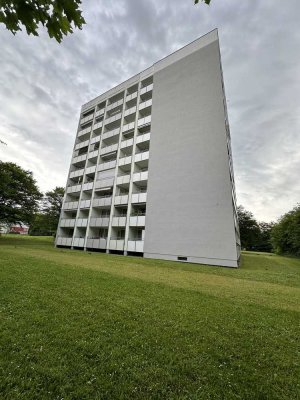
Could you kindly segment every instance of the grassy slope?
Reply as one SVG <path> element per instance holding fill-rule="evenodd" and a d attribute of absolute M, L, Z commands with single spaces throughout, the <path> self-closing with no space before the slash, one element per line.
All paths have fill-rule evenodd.
<path fill-rule="evenodd" d="M 263 254 L 244 253 L 242 267 L 237 270 L 83 252 L 53 248 L 50 238 L 0 237 L 0 296 L 1 300 L 0 329 L 0 390 L 4 399 L 242 399 L 300 399 L 299 364 L 300 259 Z"/>

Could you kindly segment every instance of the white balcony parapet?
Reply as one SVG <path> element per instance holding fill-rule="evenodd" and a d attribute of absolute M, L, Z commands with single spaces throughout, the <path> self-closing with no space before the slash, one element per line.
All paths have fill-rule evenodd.
<path fill-rule="evenodd" d="M 98 166 L 98 171 L 102 171 L 107 169 L 111 169 L 116 167 L 116 160 L 111 160 L 113 161 L 110 161 L 103 163 Z"/>
<path fill-rule="evenodd" d="M 144 250 L 144 241 L 142 240 L 128 240 L 127 245 L 127 251 L 132 252 L 141 252 L 141 254 Z"/>
<path fill-rule="evenodd" d="M 80 169 L 78 170 L 72 171 L 69 176 L 69 178 L 73 178 L 78 177 L 83 175 L 84 171 L 84 169 Z"/>
<path fill-rule="evenodd" d="M 112 202 L 112 197 L 110 196 L 108 197 L 104 197 L 96 199 L 94 199 L 92 204 L 93 204 L 94 207 L 103 207 L 110 206 Z"/>
<path fill-rule="evenodd" d="M 151 122 L 151 115 L 147 116 L 138 120 L 138 127 L 139 127 L 150 124 Z"/>
<path fill-rule="evenodd" d="M 91 126 L 89 127 L 79 131 L 77 136 L 79 137 L 91 132 L 91 128 L 92 128 Z"/>
<path fill-rule="evenodd" d="M 113 116 L 106 119 L 105 121 L 105 125 L 109 124 L 118 120 L 122 117 L 122 113 L 117 113 L 117 114 Z"/>
<path fill-rule="evenodd" d="M 103 125 L 103 121 L 101 121 L 99 122 L 95 124 L 94 123 L 93 130 L 94 131 L 102 127 Z"/>
<path fill-rule="evenodd" d="M 91 200 L 82 200 L 80 203 L 80 208 L 89 208 L 91 204 Z"/>
<path fill-rule="evenodd" d="M 112 137 L 119 134 L 120 132 L 120 128 L 116 128 L 116 129 L 111 130 L 104 133 L 103 132 L 102 139 L 104 140 Z"/>
<path fill-rule="evenodd" d="M 123 251 L 124 249 L 124 239 L 110 239 L 108 247 L 111 250 L 116 250 Z"/>
<path fill-rule="evenodd" d="M 88 158 L 91 159 L 89 158 L 94 158 L 98 157 L 99 151 L 99 149 L 92 151 L 88 153 Z"/>
<path fill-rule="evenodd" d="M 137 136 L 136 141 L 137 145 L 139 143 L 150 141 L 150 137 L 151 135 L 149 131 L 148 133 L 147 133 Z"/>
<path fill-rule="evenodd" d="M 83 125 L 88 122 L 92 120 L 93 120 L 94 114 L 95 113 L 93 113 L 85 117 L 83 117 L 80 121 L 80 125 Z"/>
<path fill-rule="evenodd" d="M 142 181 L 147 181 L 148 179 L 148 171 L 144 171 L 142 172 L 138 172 L 133 174 L 133 182 Z"/>
<path fill-rule="evenodd" d="M 124 115 L 125 117 L 131 114 L 136 112 L 137 108 L 135 105 L 134 107 L 132 107 L 128 109 L 124 112 Z"/>
<path fill-rule="evenodd" d="M 131 199 L 131 203 L 146 203 L 147 199 L 147 193 L 145 192 L 143 193 L 133 193 Z"/>
<path fill-rule="evenodd" d="M 78 220 L 77 218 L 76 225 L 78 227 L 86 227 L 87 225 L 88 219 L 86 218 L 79 218 Z"/>
<path fill-rule="evenodd" d="M 128 174 L 126 175 L 118 176 L 117 179 L 116 183 L 118 184 L 116 185 L 126 184 L 130 182 L 130 174 Z"/>
<path fill-rule="evenodd" d="M 135 154 L 135 160 L 133 161 L 137 162 L 144 161 L 144 160 L 148 160 L 149 158 L 149 152 L 148 150 L 140 153 Z"/>
<path fill-rule="evenodd" d="M 123 104 L 123 98 L 107 106 L 107 111 L 109 111 Z"/>
<path fill-rule="evenodd" d="M 63 205 L 63 209 L 66 210 L 70 210 L 77 209 L 78 207 L 78 201 L 73 201 L 75 202 L 65 202 Z"/>
<path fill-rule="evenodd" d="M 143 215 L 139 216 L 130 216 L 129 225 L 132 226 L 141 227 L 145 226 L 145 216 L 141 216 Z"/>
<path fill-rule="evenodd" d="M 112 187 L 114 183 L 114 178 L 109 178 L 105 179 L 102 179 L 95 182 L 95 189 L 100 189 Z"/>
<path fill-rule="evenodd" d="M 128 195 L 117 195 L 119 196 L 115 196 L 114 200 L 114 204 L 117 205 L 128 204 Z"/>
<path fill-rule="evenodd" d="M 137 92 L 135 92 L 126 96 L 126 102 L 130 101 L 136 98 L 137 98 Z"/>
<path fill-rule="evenodd" d="M 135 125 L 135 122 L 133 122 L 123 125 L 122 133 L 123 131 L 123 133 L 134 129 Z"/>
<path fill-rule="evenodd" d="M 152 106 L 152 99 L 150 99 L 148 100 L 143 102 L 139 104 L 139 110 L 145 109 L 146 108 Z"/>
<path fill-rule="evenodd" d="M 105 111 L 105 108 L 101 108 L 103 109 L 98 110 L 95 115 L 96 118 L 103 115 Z"/>
<path fill-rule="evenodd" d="M 130 147 L 133 145 L 133 138 L 132 138 L 125 140 L 121 141 L 120 147 L 123 149 L 123 148 Z"/>
<path fill-rule="evenodd" d="M 75 219 L 67 218 L 69 219 L 61 219 L 60 223 L 60 227 L 74 227 L 75 225 Z"/>
<path fill-rule="evenodd" d="M 101 155 L 117 151 L 118 147 L 118 143 L 116 143 L 109 146 L 106 146 L 102 148 L 101 147 L 100 154 Z"/>
<path fill-rule="evenodd" d="M 84 183 L 82 186 L 82 190 L 85 191 L 92 190 L 93 188 L 94 182 L 86 182 L 88 183 Z"/>
<path fill-rule="evenodd" d="M 85 239 L 80 237 L 76 237 L 73 239 L 73 243 L 72 243 L 74 247 L 84 247 L 84 243 Z"/>
<path fill-rule="evenodd" d="M 120 158 L 119 157 L 119 161 L 118 165 L 120 166 L 124 166 L 125 165 L 131 164 L 132 160 L 132 156 L 128 156 Z"/>
<path fill-rule="evenodd" d="M 140 94 L 141 95 L 146 94 L 144 93 L 149 92 L 153 90 L 153 83 L 141 89 Z"/>
<path fill-rule="evenodd" d="M 94 217 L 90 219 L 90 226 L 93 227 L 107 227 L 109 224 L 109 217 L 98 217 L 96 218 Z"/>
<path fill-rule="evenodd" d="M 126 216 L 113 216 L 112 221 L 112 226 L 117 227 L 125 227 L 126 225 Z"/>
<path fill-rule="evenodd" d="M 73 245 L 72 244 L 72 237 L 61 237 L 61 236 L 57 238 L 56 245 L 69 246 Z"/>
<path fill-rule="evenodd" d="M 90 144 L 92 144 L 96 143 L 100 141 L 100 137 L 102 136 L 98 135 L 94 137 L 90 140 Z"/>
<path fill-rule="evenodd" d="M 78 155 L 80 156 L 73 157 L 72 162 L 74 164 L 80 162 L 85 161 L 87 157 L 87 154 L 82 154 L 84 155 Z"/>
<path fill-rule="evenodd" d="M 96 172 L 96 165 L 86 168 L 86 174 L 91 174 Z"/>
<path fill-rule="evenodd" d="M 86 246 L 87 248 L 100 249 L 106 249 L 107 245 L 107 239 L 103 238 L 92 238 L 88 237 L 87 239 Z"/>
<path fill-rule="evenodd" d="M 89 145 L 89 140 L 87 140 L 76 144 L 75 149 L 76 150 L 77 150 L 81 148 L 85 147 Z"/>
<path fill-rule="evenodd" d="M 73 193 L 80 192 L 81 190 L 82 185 L 80 184 L 78 185 L 73 185 L 68 187 L 67 189 L 67 193 Z"/>

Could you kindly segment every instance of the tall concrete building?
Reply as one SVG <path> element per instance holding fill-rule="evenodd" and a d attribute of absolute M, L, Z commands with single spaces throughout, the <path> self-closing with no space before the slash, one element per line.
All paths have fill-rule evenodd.
<path fill-rule="evenodd" d="M 236 204 L 229 129 L 223 81 L 217 29 L 155 63 L 152 66 L 82 106 L 56 241 L 56 245 L 82 249 L 97 250 L 128 255 L 142 255 L 147 258 L 152 258 L 237 267 L 240 253 L 240 244 L 236 210 Z"/>

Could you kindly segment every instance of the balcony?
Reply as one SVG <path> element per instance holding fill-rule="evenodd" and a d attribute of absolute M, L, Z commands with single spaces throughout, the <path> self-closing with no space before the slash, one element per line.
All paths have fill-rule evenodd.
<path fill-rule="evenodd" d="M 136 113 L 137 107 L 135 106 L 133 107 L 132 107 L 128 109 L 124 112 L 124 117 L 131 115 L 131 114 Z"/>
<path fill-rule="evenodd" d="M 79 227 L 87 227 L 88 219 L 86 218 L 78 218 L 76 222 L 76 226 Z"/>
<path fill-rule="evenodd" d="M 117 121 L 121 119 L 122 115 L 121 111 L 120 113 L 117 114 L 111 117 L 110 117 L 105 120 L 105 125 L 107 125 Z"/>
<path fill-rule="evenodd" d="M 86 174 L 92 174 L 96 172 L 96 165 L 86 168 Z"/>
<path fill-rule="evenodd" d="M 93 189 L 94 183 L 95 182 L 86 182 L 88 183 L 84 183 L 82 186 L 82 190 L 85 191 L 89 191 Z"/>
<path fill-rule="evenodd" d="M 110 161 L 103 163 L 98 166 L 98 171 L 101 171 L 114 168 L 116 167 L 116 160 L 111 160 L 113 161 Z"/>
<path fill-rule="evenodd" d="M 119 195 L 115 196 L 114 200 L 114 204 L 117 205 L 124 205 L 128 204 L 128 194 L 124 195 Z"/>
<path fill-rule="evenodd" d="M 109 196 L 105 196 L 100 198 L 94 199 L 92 205 L 93 203 L 93 207 L 107 207 L 111 205 L 112 201 L 112 197 L 110 194 Z"/>
<path fill-rule="evenodd" d="M 125 175 L 119 176 L 117 178 L 116 184 L 117 182 L 117 186 L 118 185 L 128 184 L 130 181 L 130 174 Z"/>
<path fill-rule="evenodd" d="M 75 225 L 75 219 L 61 219 L 60 222 L 60 227 L 74 227 Z"/>
<path fill-rule="evenodd" d="M 84 174 L 84 169 L 80 169 L 78 170 L 77 170 L 70 172 L 69 178 L 71 179 L 74 178 L 81 176 Z"/>
<path fill-rule="evenodd" d="M 114 178 L 106 178 L 108 179 L 103 179 L 96 181 L 95 186 L 95 190 L 100 189 L 112 187 L 114 183 Z"/>
<path fill-rule="evenodd" d="M 144 171 L 142 172 L 138 172 L 133 174 L 133 182 L 147 181 L 148 179 L 148 171 Z"/>
<path fill-rule="evenodd" d="M 128 102 L 136 98 L 137 98 L 137 91 L 133 93 L 126 96 L 126 102 Z"/>
<path fill-rule="evenodd" d="M 128 217 L 124 216 L 113 216 L 112 221 L 112 226 L 115 227 L 125 227 L 126 225 L 126 218 Z"/>
<path fill-rule="evenodd" d="M 88 153 L 88 157 L 89 159 L 93 159 L 97 158 L 99 153 L 99 149 L 92 151 Z"/>
<path fill-rule="evenodd" d="M 123 125 L 122 131 L 123 133 L 128 132 L 132 130 L 134 130 L 135 126 L 135 122 L 130 122 L 130 123 Z"/>
<path fill-rule="evenodd" d="M 148 133 L 147 133 L 137 136 L 136 141 L 137 145 L 138 144 L 146 142 L 149 142 L 150 141 L 150 137 L 151 135 L 149 131 Z"/>
<path fill-rule="evenodd" d="M 122 251 L 124 250 L 124 239 L 110 239 L 108 248 L 111 250 L 115 250 Z"/>
<path fill-rule="evenodd" d="M 139 104 L 139 110 L 143 110 L 144 109 L 152 106 L 152 99 L 150 99 L 148 100 L 143 102 Z"/>
<path fill-rule="evenodd" d="M 77 137 L 83 137 L 85 135 L 89 134 L 91 131 L 92 127 L 91 126 L 84 129 L 79 131 Z"/>
<path fill-rule="evenodd" d="M 151 123 L 151 115 L 147 116 L 143 118 L 140 118 L 138 121 L 138 126 L 139 128 L 143 126 L 148 125 Z"/>
<path fill-rule="evenodd" d="M 93 132 L 95 132 L 99 133 L 99 132 L 101 129 L 103 125 L 103 121 L 101 121 L 99 122 L 95 124 L 94 124 L 93 128 Z"/>
<path fill-rule="evenodd" d="M 125 156 L 127 157 L 123 157 L 119 159 L 119 161 L 118 165 L 121 166 L 130 165 L 132 161 L 132 156 Z"/>
<path fill-rule="evenodd" d="M 109 223 L 109 217 L 98 217 L 96 218 L 94 217 L 90 219 L 90 227 L 108 227 Z"/>
<path fill-rule="evenodd" d="M 76 236 L 73 240 L 73 246 L 76 247 L 84 247 L 84 244 L 85 238 L 77 237 Z"/>
<path fill-rule="evenodd" d="M 134 160 L 135 162 L 139 162 L 144 161 L 149 159 L 149 150 L 145 150 L 145 151 L 135 154 L 135 158 Z"/>
<path fill-rule="evenodd" d="M 123 98 L 107 106 L 107 111 L 110 111 L 117 107 L 121 106 L 123 103 Z"/>
<path fill-rule="evenodd" d="M 74 157 L 73 156 L 72 163 L 73 164 L 81 163 L 85 161 L 86 161 L 87 157 L 87 153 L 82 155 L 81 155 Z"/>
<path fill-rule="evenodd" d="M 58 237 L 56 243 L 56 245 L 67 246 L 72 246 L 72 237 Z"/>
<path fill-rule="evenodd" d="M 120 131 L 120 128 L 116 128 L 116 129 L 111 130 L 104 133 L 103 132 L 102 139 L 105 140 L 111 138 L 117 135 L 119 135 Z"/>
<path fill-rule="evenodd" d="M 131 199 L 131 203 L 135 204 L 142 203 L 146 203 L 147 199 L 147 192 L 143 192 L 141 193 L 133 193 Z"/>
<path fill-rule="evenodd" d="M 68 194 L 71 193 L 77 193 L 81 191 L 82 184 L 81 186 L 81 184 L 79 185 L 74 185 L 70 186 L 67 188 L 67 192 Z"/>
<path fill-rule="evenodd" d="M 129 223 L 130 226 L 133 227 L 144 227 L 145 225 L 145 216 L 141 215 L 137 215 L 139 216 L 130 216 Z"/>
<path fill-rule="evenodd" d="M 91 200 L 82 200 L 80 203 L 80 207 L 81 209 L 84 208 L 89 208 L 91 204 Z"/>
<path fill-rule="evenodd" d="M 133 138 L 132 138 L 125 140 L 121 141 L 120 148 L 121 146 L 121 149 L 127 148 L 133 146 Z"/>
<path fill-rule="evenodd" d="M 79 150 L 80 149 L 88 146 L 89 144 L 89 140 L 87 140 L 76 144 L 75 149 L 75 150 Z"/>
<path fill-rule="evenodd" d="M 77 209 L 78 207 L 78 201 L 73 201 L 75 202 L 65 202 L 63 205 L 63 209 L 66 210 L 70 210 Z"/>
<path fill-rule="evenodd" d="M 96 144 L 94 143 L 100 142 L 100 135 L 94 137 L 90 140 L 90 144 Z"/>
<path fill-rule="evenodd" d="M 97 118 L 103 115 L 104 115 L 105 109 L 106 108 L 104 108 L 100 109 L 100 110 L 96 112 L 95 117 Z"/>
<path fill-rule="evenodd" d="M 106 249 L 107 245 L 107 239 L 105 238 L 100 238 L 88 237 L 87 239 L 86 246 L 87 248 L 96 249 Z"/>
<path fill-rule="evenodd" d="M 100 153 L 100 155 L 103 155 L 108 154 L 114 152 L 116 152 L 118 148 L 118 143 L 117 143 L 101 148 Z"/>
<path fill-rule="evenodd" d="M 94 113 L 93 113 L 85 117 L 83 117 L 80 121 L 80 125 L 83 125 L 89 122 L 90 121 L 92 121 L 94 116 Z"/>
<path fill-rule="evenodd" d="M 128 240 L 127 247 L 127 251 L 132 252 L 138 252 L 143 253 L 144 245 L 144 241 L 142 240 Z"/>
<path fill-rule="evenodd" d="M 141 89 L 140 94 L 141 95 L 145 94 L 147 92 L 151 92 L 153 89 L 153 83 Z"/>

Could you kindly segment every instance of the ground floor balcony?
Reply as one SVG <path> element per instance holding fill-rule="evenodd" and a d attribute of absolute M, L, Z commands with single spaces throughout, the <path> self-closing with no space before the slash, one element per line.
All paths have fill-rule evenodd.
<path fill-rule="evenodd" d="M 123 239 L 110 239 L 109 242 L 108 248 L 109 250 L 124 251 L 125 240 Z"/>
<path fill-rule="evenodd" d="M 79 237 L 75 237 L 73 240 L 73 244 L 72 242 L 73 247 L 84 247 L 85 238 Z"/>
<path fill-rule="evenodd" d="M 107 240 L 106 238 L 92 237 L 88 237 L 87 239 L 86 246 L 87 248 L 92 249 L 106 249 L 107 247 Z"/>
<path fill-rule="evenodd" d="M 72 237 L 61 237 L 61 236 L 57 238 L 56 245 L 61 246 L 72 246 Z"/>
<path fill-rule="evenodd" d="M 144 241 L 142 240 L 128 240 L 127 249 L 128 252 L 136 252 L 143 253 L 144 249 Z"/>

